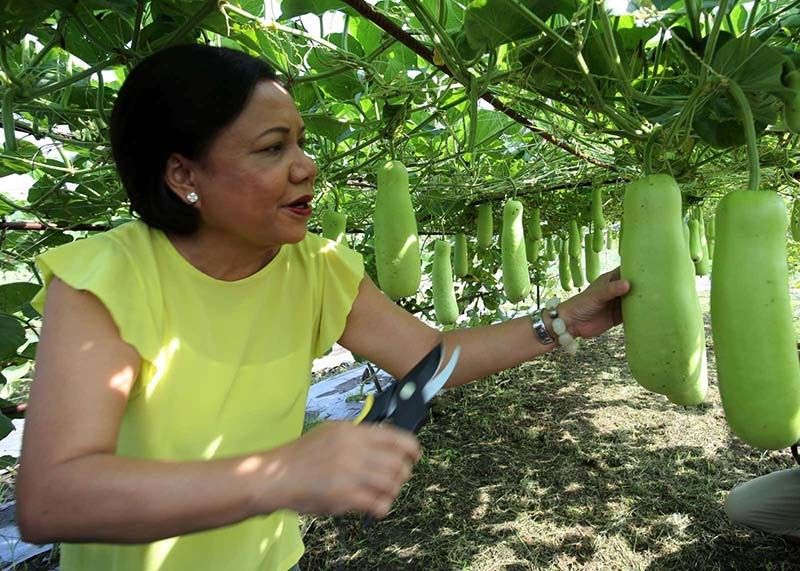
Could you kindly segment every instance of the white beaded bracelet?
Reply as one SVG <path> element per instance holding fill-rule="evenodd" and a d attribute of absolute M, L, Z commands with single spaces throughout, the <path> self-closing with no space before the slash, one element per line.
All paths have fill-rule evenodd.
<path fill-rule="evenodd" d="M 567 330 L 565 321 L 559 315 L 558 310 L 559 298 L 553 297 L 546 302 L 545 307 L 548 311 L 551 318 L 554 332 L 557 336 L 559 345 L 568 353 L 572 355 L 576 354 L 578 350 L 578 340 L 570 334 Z"/>

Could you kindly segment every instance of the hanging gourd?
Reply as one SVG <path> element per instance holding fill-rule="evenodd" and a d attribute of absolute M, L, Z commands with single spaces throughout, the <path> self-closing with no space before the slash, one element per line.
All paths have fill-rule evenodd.
<path fill-rule="evenodd" d="M 374 217 L 374 238 L 377 273 L 379 287 L 393 300 L 415 295 L 419 287 L 421 276 L 421 267 L 419 243 L 416 220 L 409 192 L 408 174 L 404 165 L 398 161 L 389 161 L 378 169 L 377 188 Z"/>
<path fill-rule="evenodd" d="M 451 262 L 451 245 L 445 240 L 436 240 L 434 247 L 434 253 L 432 275 L 433 306 L 437 322 L 443 325 L 451 325 L 457 320 L 459 312 L 455 295 Z"/>
<path fill-rule="evenodd" d="M 485 203 L 478 206 L 477 237 L 477 248 L 480 250 L 485 250 L 492 246 L 493 240 L 493 228 L 492 207 L 490 203 Z"/>
<path fill-rule="evenodd" d="M 323 213 L 321 221 L 322 233 L 323 237 L 327 238 L 336 242 L 337 243 L 341 243 L 345 240 L 346 226 L 347 219 L 345 214 L 331 210 L 328 210 Z"/>
<path fill-rule="evenodd" d="M 627 184 L 624 200 L 624 231 L 621 237 L 621 277 L 631 283 L 630 292 L 621 299 L 627 359 L 633 378 L 647 390 L 666 395 L 674 404 L 695 405 L 704 401 L 707 389 L 706 357 L 703 319 L 695 285 L 695 277 L 684 232 L 681 211 L 681 193 L 675 180 L 667 174 L 655 174 Z"/>
<path fill-rule="evenodd" d="M 502 265 L 502 276 L 504 288 L 507 299 L 513 303 L 519 302 L 529 294 L 531 289 L 531 284 L 525 245 L 523 223 L 523 204 L 516 200 L 508 200 L 505 204 L 503 210 L 503 221 L 501 241 Z"/>

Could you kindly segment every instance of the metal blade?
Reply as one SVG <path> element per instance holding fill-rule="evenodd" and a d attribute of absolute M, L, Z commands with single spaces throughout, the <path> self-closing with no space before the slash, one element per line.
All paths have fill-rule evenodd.
<path fill-rule="evenodd" d="M 422 396 L 425 402 L 430 402 L 433 397 L 442 389 L 451 376 L 458 362 L 461 350 L 460 346 L 456 346 L 448 362 L 443 369 L 431 378 L 425 385 L 422 390 Z"/>

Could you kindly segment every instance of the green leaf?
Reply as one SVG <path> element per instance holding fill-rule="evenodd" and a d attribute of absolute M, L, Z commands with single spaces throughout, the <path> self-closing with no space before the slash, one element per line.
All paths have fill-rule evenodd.
<path fill-rule="evenodd" d="M 713 99 L 696 113 L 693 122 L 693 128 L 700 138 L 714 148 L 723 149 L 744 145 L 745 141 L 744 128 L 729 93 Z M 767 123 L 755 119 L 755 127 L 757 136 L 767 128 Z M 757 112 L 754 108 L 754 118 Z"/>
<path fill-rule="evenodd" d="M 464 20 L 464 31 L 469 44 L 476 49 L 489 50 L 509 42 L 532 37 L 539 34 L 539 30 L 532 24 L 519 9 L 517 3 L 511 0 L 472 0 L 468 6 Z M 568 18 L 578 9 L 578 0 L 522 0 L 518 2 L 541 19 L 546 20 L 555 14 L 560 14 Z"/>
<path fill-rule="evenodd" d="M 333 10 L 348 11 L 352 13 L 352 9 L 347 9 L 345 5 L 339 0 L 283 0 L 281 3 L 281 14 L 278 20 L 286 20 L 307 14 L 321 15 L 328 11 Z"/>
<path fill-rule="evenodd" d="M 0 313 L 0 359 L 6 359 L 15 356 L 19 347 L 26 342 L 26 338 L 24 329 L 21 323 L 17 319 L 10 315 L 4 313 Z"/>
<path fill-rule="evenodd" d="M 476 136 L 476 143 L 484 143 L 493 137 L 498 136 L 503 131 L 515 122 L 505 114 L 496 111 L 484 109 L 478 109 L 478 122 Z"/>
<path fill-rule="evenodd" d="M 62 0 L 47 2 L 32 2 L 28 0 L 0 0 L 0 13 L 2 17 L 0 21 L 0 35 L 6 36 L 9 41 L 14 43 L 18 42 L 33 28 L 57 9 L 67 8 L 72 3 L 68 0 Z"/>
<path fill-rule="evenodd" d="M 659 26 L 655 23 L 645 26 L 640 26 L 638 20 L 632 16 L 623 16 L 618 19 L 617 31 L 623 43 L 623 47 L 627 50 L 635 48 L 639 42 L 646 42 L 657 35 L 659 31 Z"/>
<path fill-rule="evenodd" d="M 350 24 L 351 30 L 362 46 L 368 53 L 377 48 L 381 41 L 383 36 L 383 31 L 376 25 L 370 21 L 364 18 L 351 19 Z"/>
<path fill-rule="evenodd" d="M 19 355 L 30 360 L 35 360 L 36 355 L 36 351 L 38 347 L 38 342 L 32 342 L 27 345 L 24 350 L 19 353 Z"/>
<path fill-rule="evenodd" d="M 0 439 L 4 438 L 13 431 L 16 430 L 12 422 L 9 418 L 2 414 L 0 414 Z M 0 460 L 4 459 L 11 458 L 10 456 L 2 456 Z M 13 463 L 9 459 L 8 463 L 9 461 L 13 466 Z"/>
<path fill-rule="evenodd" d="M 313 133 L 334 141 L 338 142 L 343 134 L 349 131 L 349 125 L 330 116 L 326 115 L 304 115 L 303 120 L 309 132 Z"/>
<path fill-rule="evenodd" d="M 784 93 L 786 89 L 781 80 L 786 59 L 780 51 L 763 43 L 755 38 L 736 38 L 727 42 L 715 53 L 712 66 L 719 73 L 736 81 L 743 91 L 778 93 Z"/>
<path fill-rule="evenodd" d="M 0 311 L 8 314 L 12 314 L 22 310 L 24 306 L 30 302 L 41 287 L 37 284 L 26 282 L 13 282 L 0 285 Z"/>

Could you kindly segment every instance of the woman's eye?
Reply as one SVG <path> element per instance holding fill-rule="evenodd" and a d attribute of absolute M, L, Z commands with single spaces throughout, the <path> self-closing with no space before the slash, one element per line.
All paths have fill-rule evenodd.
<path fill-rule="evenodd" d="M 282 148 L 282 144 L 277 144 L 279 145 L 273 145 L 262 149 L 262 152 L 274 153 L 279 152 Z"/>

